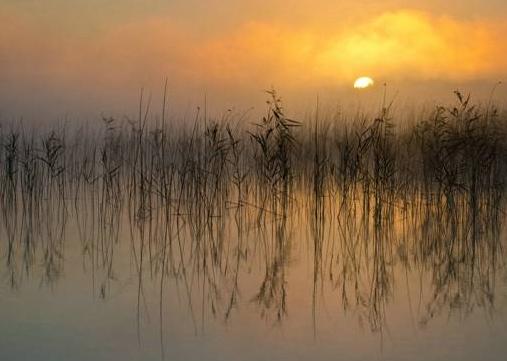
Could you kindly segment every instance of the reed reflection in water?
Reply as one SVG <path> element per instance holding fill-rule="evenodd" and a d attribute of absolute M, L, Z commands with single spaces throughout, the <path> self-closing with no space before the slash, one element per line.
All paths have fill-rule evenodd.
<path fill-rule="evenodd" d="M 161 357 L 165 359 L 167 341 L 182 325 L 164 323 L 168 314 L 186 313 L 194 336 L 205 335 L 208 329 L 229 326 L 246 315 L 257 315 L 267 329 L 284 327 L 284 322 L 305 314 L 313 320 L 308 326 L 316 339 L 328 313 L 346 313 L 383 340 L 388 324 L 390 304 L 403 297 L 409 303 L 409 316 L 417 329 L 443 316 L 463 319 L 479 310 L 490 320 L 495 320 L 495 311 L 505 305 L 505 295 L 497 295 L 505 286 L 503 221 L 504 217 L 505 138 L 498 113 L 474 109 L 459 92 L 456 108 L 440 108 L 408 132 L 396 131 L 386 107 L 369 123 L 366 118 L 357 120 L 350 129 L 319 119 L 318 113 L 306 126 L 285 117 L 281 102 L 273 91 L 267 116 L 247 135 L 228 118 L 216 122 L 198 115 L 190 132 L 162 127 L 147 128 L 148 108 L 141 103 L 138 120 L 121 126 L 113 119 L 104 119 L 104 129 L 97 132 L 56 130 L 43 136 L 15 130 L 2 134 L 1 193 L 3 275 L 12 291 L 23 289 L 24 282 L 38 281 L 40 287 L 57 288 L 67 272 L 79 271 L 91 280 L 91 297 L 113 303 L 121 292 L 135 292 L 135 328 L 139 345 L 143 345 L 143 329 L 157 327 Z M 78 253 L 81 264 L 70 262 L 68 254 Z"/>

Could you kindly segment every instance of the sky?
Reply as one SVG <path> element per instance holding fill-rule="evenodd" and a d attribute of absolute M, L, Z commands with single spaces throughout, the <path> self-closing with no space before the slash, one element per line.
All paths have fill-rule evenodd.
<path fill-rule="evenodd" d="M 147 98 L 151 95 L 154 103 L 159 103 L 165 78 L 168 84 L 168 103 L 174 113 L 189 112 L 205 98 L 211 109 L 217 112 L 232 108 L 245 109 L 262 106 L 265 89 L 275 87 L 290 104 L 303 109 L 314 101 L 317 95 L 335 101 L 358 97 L 351 85 L 357 77 L 367 75 L 375 79 L 377 85 L 387 83 L 391 93 L 404 99 L 431 100 L 458 88 L 485 97 L 497 82 L 507 80 L 507 2 L 503 0 L 448 0 L 444 1 L 386 0 L 347 1 L 315 0 L 284 1 L 273 0 L 0 0 L 0 120 L 22 117 L 29 119 L 48 119 L 65 117 L 92 118 L 100 114 L 135 114 L 141 88 Z M 501 100 L 507 93 L 501 85 L 494 93 Z"/>

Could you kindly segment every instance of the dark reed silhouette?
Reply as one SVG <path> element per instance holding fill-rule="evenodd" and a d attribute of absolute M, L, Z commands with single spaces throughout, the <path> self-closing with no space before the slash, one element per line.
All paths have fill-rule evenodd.
<path fill-rule="evenodd" d="M 190 129 L 172 126 L 165 118 L 165 99 L 160 123 L 150 123 L 151 106 L 141 94 L 138 119 L 122 121 L 105 117 L 102 129 L 56 129 L 42 134 L 14 126 L 0 132 L 0 191 L 2 271 L 12 288 L 20 287 L 26 278 L 38 278 L 43 285 L 53 286 L 65 270 L 65 250 L 78 236 L 84 271 L 92 277 L 94 295 L 106 300 L 116 279 L 117 249 L 122 245 L 129 247 L 137 292 L 137 325 L 140 343 L 142 324 L 148 313 L 144 302 L 146 280 L 158 282 L 160 335 L 163 354 L 165 297 L 169 280 L 173 281 L 187 303 L 195 332 L 203 331 L 209 318 L 230 322 L 245 299 L 269 323 L 281 324 L 290 313 L 288 300 L 291 296 L 288 278 L 296 249 L 304 249 L 312 264 L 312 315 L 317 333 L 320 297 L 331 292 L 346 312 L 351 309 L 375 332 L 383 332 L 386 309 L 403 275 L 414 271 L 430 279 L 431 295 L 417 316 L 421 326 L 443 312 L 464 316 L 479 307 L 494 312 L 495 293 L 504 258 L 502 233 L 507 155 L 507 117 L 490 105 L 483 107 L 473 105 L 469 97 L 456 92 L 456 105 L 439 107 L 412 127 L 397 128 L 388 104 L 374 118 L 361 115 L 346 123 L 324 118 L 317 113 L 306 122 L 289 119 L 276 92 L 270 90 L 267 113 L 258 124 L 245 126 L 230 114 L 223 119 L 212 119 L 198 111 Z M 244 293 L 242 279 L 255 273 L 256 286 Z"/>

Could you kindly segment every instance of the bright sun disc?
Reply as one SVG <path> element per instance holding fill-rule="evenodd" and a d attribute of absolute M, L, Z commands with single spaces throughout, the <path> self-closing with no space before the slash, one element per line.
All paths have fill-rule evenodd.
<path fill-rule="evenodd" d="M 354 83 L 354 88 L 359 89 L 363 89 L 372 86 L 374 83 L 373 79 L 369 77 L 359 77 Z"/>

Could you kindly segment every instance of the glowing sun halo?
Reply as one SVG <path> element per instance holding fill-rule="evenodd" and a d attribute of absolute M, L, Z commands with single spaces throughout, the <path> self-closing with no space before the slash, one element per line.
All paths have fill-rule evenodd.
<path fill-rule="evenodd" d="M 358 89 L 362 89 L 367 88 L 373 85 L 374 83 L 373 79 L 369 77 L 365 76 L 366 77 L 361 77 L 357 79 L 354 83 L 354 88 Z"/>

